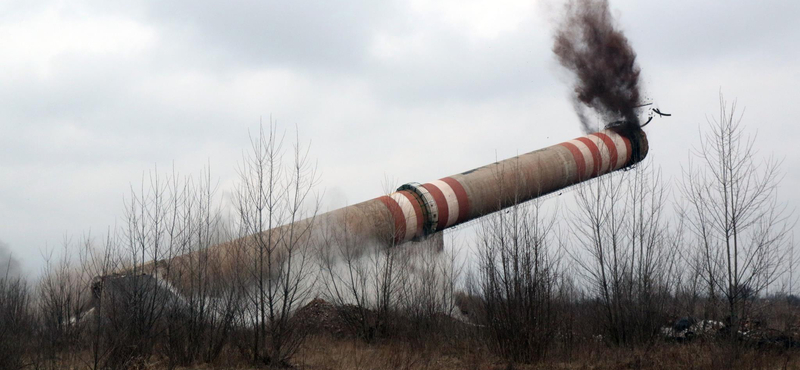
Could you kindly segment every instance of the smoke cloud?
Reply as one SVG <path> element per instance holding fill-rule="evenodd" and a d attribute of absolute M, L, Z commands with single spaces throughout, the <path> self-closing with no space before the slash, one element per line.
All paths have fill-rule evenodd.
<path fill-rule="evenodd" d="M 611 126 L 615 126 L 625 131 L 639 129 L 641 123 L 634 109 L 640 104 L 640 69 L 636 62 L 636 55 L 622 31 L 615 26 L 607 0 L 569 0 L 565 6 L 561 23 L 556 28 L 553 50 L 561 65 L 575 76 L 574 97 L 574 104 L 584 130 L 586 133 L 594 131 L 587 115 L 586 109 L 591 109 Z"/>
<path fill-rule="evenodd" d="M 7 277 L 15 277 L 19 275 L 20 271 L 20 265 L 18 260 L 14 258 L 7 244 L 0 240 L 0 279 L 3 279 Z"/>

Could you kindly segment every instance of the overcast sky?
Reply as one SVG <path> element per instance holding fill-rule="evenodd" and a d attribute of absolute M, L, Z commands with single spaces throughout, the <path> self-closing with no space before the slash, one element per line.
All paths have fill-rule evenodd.
<path fill-rule="evenodd" d="M 59 246 L 65 234 L 102 233 L 122 216 L 124 194 L 155 166 L 187 174 L 198 173 L 207 163 L 225 191 L 235 180 L 235 167 L 248 143 L 248 132 L 271 117 L 287 130 L 299 129 L 301 141 L 311 142 L 311 156 L 318 160 L 326 209 L 359 202 L 382 194 L 382 179 L 425 182 L 582 135 L 569 99 L 570 85 L 551 53 L 551 32 L 560 2 L 512 1 L 207 1 L 0 1 L 0 238 L 30 275 L 36 275 L 42 264 L 41 251 Z M 800 114 L 796 91 L 800 82 L 799 1 L 611 1 L 612 10 L 639 55 L 646 95 L 672 116 L 647 126 L 652 161 L 675 183 L 706 117 L 718 111 L 718 90 L 747 108 L 744 119 L 750 133 L 758 132 L 759 155 L 784 158 L 780 198 L 793 209 L 800 205 L 800 181 L 797 118 Z"/>

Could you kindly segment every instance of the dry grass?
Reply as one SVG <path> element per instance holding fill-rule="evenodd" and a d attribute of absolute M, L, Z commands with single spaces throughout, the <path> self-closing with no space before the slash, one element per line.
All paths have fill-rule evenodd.
<path fill-rule="evenodd" d="M 489 355 L 485 348 L 465 346 L 459 348 L 452 346 L 441 347 L 433 345 L 411 345 L 394 341 L 374 344 L 368 344 L 362 341 L 353 339 L 337 340 L 324 337 L 315 337 L 309 339 L 295 360 L 295 366 L 301 369 L 318 369 L 322 370 L 345 369 L 351 370 L 372 369 L 479 369 L 491 368 L 491 363 Z"/>
<path fill-rule="evenodd" d="M 710 342 L 685 344 L 659 343 L 648 348 L 635 349 L 611 347 L 600 344 L 592 344 L 573 352 L 574 357 L 566 359 L 551 358 L 537 364 L 509 364 L 494 356 L 483 346 L 478 345 L 412 346 L 404 343 L 392 342 L 369 344 L 356 340 L 338 340 L 322 337 L 316 337 L 310 339 L 298 355 L 294 364 L 297 369 L 329 370 L 338 369 L 348 370 L 375 369 L 421 369 L 484 369 L 489 370 L 512 369 L 591 369 L 595 370 L 628 369 L 695 369 L 699 370 L 778 369 L 800 369 L 800 351 L 768 348 L 735 348 L 723 343 Z"/>
<path fill-rule="evenodd" d="M 574 355 L 570 358 L 557 358 L 557 354 L 537 364 L 510 364 L 495 356 L 484 346 L 471 340 L 465 340 L 455 344 L 411 345 L 403 342 L 391 341 L 371 344 L 355 339 L 335 339 L 325 336 L 314 336 L 307 341 L 292 363 L 293 368 L 304 370 L 426 370 L 430 369 L 441 370 L 542 370 L 546 369 L 587 370 L 647 369 L 660 370 L 684 369 L 701 370 L 800 369 L 800 349 L 787 350 L 771 348 L 733 348 L 725 344 L 714 342 L 682 344 L 672 343 L 659 343 L 649 348 L 633 349 L 607 346 L 603 344 L 593 343 L 572 351 Z M 249 362 L 232 352 L 226 352 L 216 364 L 199 364 L 195 366 L 176 368 L 181 370 L 256 369 Z M 169 370 L 166 360 L 154 358 L 136 368 L 143 370 Z M 68 356 L 72 359 L 55 368 L 74 369 L 85 369 L 87 364 L 76 356 Z"/>
<path fill-rule="evenodd" d="M 800 354 L 796 351 L 782 351 L 770 349 L 734 348 L 724 344 L 712 343 L 676 344 L 668 343 L 661 343 L 650 348 L 635 349 L 619 348 L 604 348 L 600 350 L 588 352 L 567 362 L 546 363 L 532 368 L 593 369 L 693 369 L 703 370 L 722 369 L 728 370 L 745 369 L 800 369 Z"/>

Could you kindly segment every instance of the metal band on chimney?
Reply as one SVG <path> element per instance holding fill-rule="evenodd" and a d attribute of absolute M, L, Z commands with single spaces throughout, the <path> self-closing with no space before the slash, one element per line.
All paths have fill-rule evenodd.
<path fill-rule="evenodd" d="M 424 237 L 433 233 L 436 231 L 439 221 L 439 214 L 437 204 L 434 196 L 423 186 L 416 182 L 412 182 L 401 186 L 396 190 L 401 191 L 408 191 L 414 194 L 421 207 L 423 221 L 422 222 L 423 233 L 419 237 Z"/>

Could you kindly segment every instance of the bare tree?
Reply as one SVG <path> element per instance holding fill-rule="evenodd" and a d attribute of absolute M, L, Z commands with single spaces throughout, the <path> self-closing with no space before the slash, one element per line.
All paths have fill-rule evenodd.
<path fill-rule="evenodd" d="M 89 283 L 91 279 L 76 265 L 72 256 L 75 246 L 72 239 L 65 236 L 60 255 L 56 256 L 52 250 L 44 254 L 45 263 L 41 278 L 37 285 L 36 311 L 38 318 L 36 345 L 39 350 L 34 362 L 40 367 L 58 367 L 58 361 L 67 361 L 76 359 L 80 346 L 80 340 L 86 324 L 78 319 L 85 310 L 89 299 Z"/>
<path fill-rule="evenodd" d="M 357 336 L 369 342 L 385 332 L 389 315 L 396 309 L 397 297 L 403 277 L 400 273 L 407 264 L 406 255 L 396 246 L 394 235 L 386 235 L 385 241 L 368 240 L 352 231 L 348 222 L 337 223 L 329 222 L 320 230 L 321 238 L 317 250 L 318 262 L 321 276 L 320 291 L 325 298 L 340 308 L 339 312 L 342 318 Z M 349 208 L 344 208 L 342 219 L 347 219 Z"/>
<path fill-rule="evenodd" d="M 235 319 L 241 308 L 242 292 L 231 275 L 224 272 L 226 262 L 233 259 L 230 248 L 211 248 L 222 243 L 227 237 L 220 211 L 216 206 L 216 189 L 212 182 L 209 170 L 196 180 L 188 176 L 184 181 L 186 190 L 176 205 L 179 228 L 176 257 L 169 261 L 170 267 L 168 279 L 182 299 L 180 305 L 174 305 L 168 312 L 166 345 L 161 348 L 172 365 L 190 365 L 199 359 L 205 362 L 212 362 L 219 356 L 235 323 Z"/>
<path fill-rule="evenodd" d="M 425 242 L 408 245 L 400 248 L 404 256 L 399 260 L 403 261 L 399 287 L 397 294 L 398 308 L 410 323 L 408 338 L 417 342 L 423 342 L 427 340 L 442 340 L 457 334 L 453 329 L 451 317 L 455 314 L 456 302 L 456 293 L 464 263 L 457 255 L 455 241 L 451 237 L 448 244 L 444 246 L 444 233 L 440 232 L 432 236 Z"/>
<path fill-rule="evenodd" d="M 480 288 L 486 311 L 485 323 L 498 350 L 504 357 L 517 361 L 530 361 L 542 359 L 547 353 L 556 330 L 553 305 L 558 288 L 559 268 L 556 243 L 552 238 L 556 217 L 544 215 L 539 201 L 535 200 L 530 206 L 516 205 L 491 217 L 482 224 L 479 234 L 478 257 Z"/>
<path fill-rule="evenodd" d="M 157 168 L 143 176 L 139 191 L 132 188 L 127 198 L 122 226 L 115 230 L 112 241 L 104 246 L 110 249 L 100 259 L 102 273 L 92 285 L 98 322 L 102 329 L 106 349 L 101 367 L 128 368 L 142 365 L 154 355 L 161 341 L 169 332 L 168 318 L 171 311 L 184 302 L 167 279 L 172 273 L 171 260 L 182 251 L 186 233 L 184 201 L 189 192 L 189 183 L 181 181 L 176 173 L 161 174 Z M 114 258 L 113 262 L 104 261 L 108 257 Z M 104 271 L 110 264 L 112 269 Z"/>
<path fill-rule="evenodd" d="M 240 253 L 240 264 L 246 275 L 242 281 L 248 302 L 248 324 L 254 327 L 251 349 L 253 360 L 273 365 L 286 365 L 302 343 L 304 335 L 295 329 L 295 323 L 290 318 L 295 309 L 306 301 L 313 286 L 314 280 L 310 251 L 314 221 L 319 205 L 318 200 L 314 198 L 313 190 L 318 180 L 315 169 L 309 159 L 307 150 L 296 141 L 288 164 L 284 161 L 283 138 L 278 136 L 275 126 L 271 125 L 266 132 L 261 128 L 257 136 L 251 138 L 251 148 L 245 156 L 239 171 L 241 181 L 234 195 L 238 218 L 236 228 L 242 237 L 233 242 Z"/>
<path fill-rule="evenodd" d="M 35 317 L 32 308 L 32 298 L 26 282 L 23 278 L 10 275 L 7 269 L 3 275 L 0 275 L 0 368 L 7 369 L 21 369 L 27 366 L 26 358 L 32 348 L 33 330 L 35 326 Z"/>
<path fill-rule="evenodd" d="M 609 174 L 577 190 L 578 210 L 573 213 L 572 222 L 575 243 L 582 248 L 571 252 L 573 259 L 586 280 L 591 291 L 590 295 L 597 298 L 602 309 L 605 326 L 611 340 L 619 344 L 632 344 L 651 339 L 665 318 L 668 300 L 677 289 L 679 270 L 676 265 L 677 249 L 680 245 L 681 227 L 676 227 L 671 230 L 665 215 L 666 193 L 659 173 L 651 169 L 646 160 L 631 171 Z"/>
<path fill-rule="evenodd" d="M 736 100 L 729 105 L 720 93 L 719 116 L 708 120 L 708 131 L 701 133 L 701 147 L 693 152 L 693 156 L 699 163 L 691 162 L 684 171 L 682 191 L 686 203 L 682 208 L 682 214 L 694 237 L 700 252 L 695 264 L 707 288 L 711 300 L 724 299 L 729 322 L 733 328 L 738 328 L 743 317 L 747 316 L 747 297 L 758 294 L 777 279 L 786 269 L 784 258 L 788 250 L 790 224 L 790 212 L 778 202 L 777 191 L 781 179 L 780 162 L 771 156 L 762 161 L 756 159 L 755 137 L 746 135 L 742 122 L 743 112 L 737 112 Z"/>
<path fill-rule="evenodd" d="M 84 286 L 89 288 L 88 301 L 83 306 L 83 312 L 75 318 L 78 325 L 84 327 L 85 335 L 84 343 L 90 356 L 83 361 L 89 369 L 99 369 L 107 367 L 109 360 L 113 360 L 116 347 L 121 344 L 117 339 L 117 335 L 112 329 L 109 321 L 105 299 L 107 295 L 103 292 L 102 285 L 103 277 L 108 276 L 117 268 L 119 250 L 116 241 L 116 236 L 109 230 L 98 247 L 91 235 L 86 235 L 82 240 L 80 259 L 81 271 L 85 278 L 83 282 Z"/>
<path fill-rule="evenodd" d="M 48 262 L 44 277 L 39 285 L 39 304 L 42 323 L 39 336 L 41 340 L 37 366 L 61 366 L 56 357 L 82 353 L 81 348 L 87 349 L 90 356 L 79 359 L 89 368 L 123 368 L 140 365 L 154 355 L 162 355 L 169 366 L 189 365 L 199 360 L 210 363 L 218 356 L 232 331 L 241 296 L 237 286 L 222 273 L 222 263 L 232 259 L 223 253 L 228 249 L 211 248 L 226 237 L 216 208 L 209 171 L 198 182 L 190 177 L 182 178 L 175 174 L 163 175 L 154 170 L 143 182 L 141 191 L 131 191 L 123 228 L 111 229 L 98 247 L 90 234 L 82 238 L 79 248 L 80 266 L 73 266 L 67 246 L 58 263 Z"/>
<path fill-rule="evenodd" d="M 559 247 L 560 240 L 555 235 L 558 208 L 551 212 L 545 212 L 541 198 L 522 205 L 519 200 L 521 192 L 526 186 L 518 168 L 499 168 L 495 174 L 498 184 L 504 184 L 503 178 L 509 175 L 506 171 L 510 171 L 516 180 L 510 188 L 499 187 L 497 196 L 499 212 L 482 220 L 477 244 L 479 291 L 485 310 L 484 324 L 497 350 L 502 356 L 511 360 L 529 362 L 543 359 L 552 346 L 557 327 L 555 304 L 561 281 Z M 510 197 L 515 200 L 514 205 L 502 210 L 502 201 Z"/>

